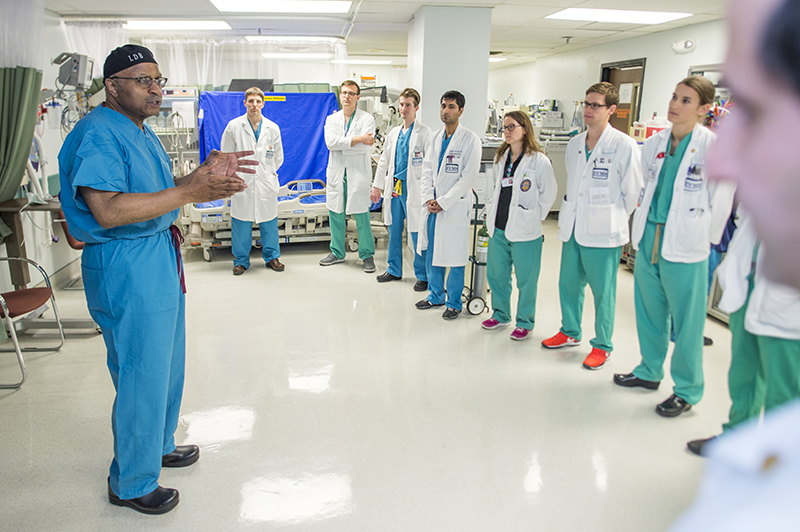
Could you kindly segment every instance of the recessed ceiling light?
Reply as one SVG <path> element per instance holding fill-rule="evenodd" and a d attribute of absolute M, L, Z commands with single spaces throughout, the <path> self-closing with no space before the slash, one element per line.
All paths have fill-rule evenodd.
<path fill-rule="evenodd" d="M 548 19 L 571 20 L 595 22 L 642 24 L 660 24 L 692 16 L 691 13 L 622 10 L 579 8 L 568 8 L 557 13 L 544 17 Z"/>
<path fill-rule="evenodd" d="M 393 63 L 393 60 L 383 60 L 361 59 L 348 59 L 344 60 L 334 60 L 330 63 L 337 64 L 344 64 L 367 65 L 389 65 Z"/>
<path fill-rule="evenodd" d="M 197 30 L 231 30 L 231 28 L 225 21 L 204 21 L 200 20 L 190 21 L 168 20 L 130 20 L 123 24 L 123 29 L 132 30 L 152 30 L 161 31 L 170 30 L 174 31 Z"/>
<path fill-rule="evenodd" d="M 507 58 L 505 57 L 489 57 L 489 62 L 493 63 L 497 62 L 501 62 L 507 60 Z"/>
<path fill-rule="evenodd" d="M 333 44 L 341 42 L 345 42 L 343 38 L 339 37 L 327 37 L 305 36 L 245 36 L 245 39 L 250 42 L 290 43 L 310 43 Z"/>
<path fill-rule="evenodd" d="M 351 5 L 351 1 L 331 0 L 265 0 L 261 1 L 245 0 L 211 0 L 212 4 L 221 12 L 281 13 L 349 13 Z"/>
<path fill-rule="evenodd" d="M 275 53 L 262 53 L 262 56 L 266 59 L 330 59 L 333 54 L 325 53 L 315 53 L 293 52 L 277 52 Z"/>

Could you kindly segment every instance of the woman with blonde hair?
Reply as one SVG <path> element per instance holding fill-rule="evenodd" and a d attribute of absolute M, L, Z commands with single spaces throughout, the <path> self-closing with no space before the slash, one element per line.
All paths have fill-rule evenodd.
<path fill-rule="evenodd" d="M 507 326 L 511 321 L 510 299 L 512 289 L 511 272 L 515 272 L 519 294 L 516 316 L 516 327 L 510 337 L 515 340 L 526 340 L 534 326 L 535 308 L 543 239 L 541 222 L 547 215 L 556 197 L 557 185 L 550 161 L 544 154 L 535 139 L 530 117 L 519 111 L 505 113 L 502 130 L 505 141 L 497 151 L 487 199 L 487 228 L 490 236 L 487 263 L 487 277 L 491 293 L 492 317 L 482 322 L 483 329 L 492 330 Z"/>
<path fill-rule="evenodd" d="M 702 364 L 703 334 L 705 322 L 710 244 L 719 242 L 732 208 L 734 187 L 726 183 L 708 181 L 706 158 L 716 135 L 700 123 L 714 102 L 715 88 L 710 81 L 700 75 L 683 79 L 676 87 L 669 105 L 668 117 L 671 126 L 648 139 L 644 144 L 642 158 L 645 182 L 639 206 L 634 214 L 631 242 L 637 251 L 634 272 L 634 291 L 637 329 L 642 361 L 630 374 L 616 374 L 613 381 L 620 386 L 657 389 L 664 374 L 663 368 L 670 340 L 670 321 L 675 331 L 675 345 L 671 362 L 671 375 L 675 384 L 672 395 L 656 407 L 656 413 L 666 417 L 675 417 L 688 410 L 701 399 L 704 386 Z"/>

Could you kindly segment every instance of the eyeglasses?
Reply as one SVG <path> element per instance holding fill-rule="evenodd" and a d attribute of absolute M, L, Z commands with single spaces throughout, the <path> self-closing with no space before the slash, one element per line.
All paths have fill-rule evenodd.
<path fill-rule="evenodd" d="M 506 131 L 511 132 L 513 132 L 515 128 L 521 128 L 524 126 L 517 124 L 510 124 L 507 126 L 502 126 L 499 128 L 499 132 L 502 133 Z"/>
<path fill-rule="evenodd" d="M 343 96 L 349 96 L 353 97 L 358 95 L 358 93 L 357 92 L 347 91 L 340 91 L 340 94 Z"/>
<path fill-rule="evenodd" d="M 594 103 L 595 102 L 582 101 L 584 102 L 580 102 L 581 107 L 585 108 L 588 107 L 595 111 L 599 110 L 601 108 L 605 107 L 609 107 L 609 105 Z"/>
<path fill-rule="evenodd" d="M 144 88 L 149 88 L 154 81 L 159 87 L 163 88 L 167 85 L 168 78 L 162 77 L 154 78 L 148 76 L 144 77 L 111 77 L 107 79 L 125 79 L 134 80 L 138 82 L 140 86 Z"/>

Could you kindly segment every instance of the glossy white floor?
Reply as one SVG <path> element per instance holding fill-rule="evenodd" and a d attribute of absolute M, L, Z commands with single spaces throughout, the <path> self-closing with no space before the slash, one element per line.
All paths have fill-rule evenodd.
<path fill-rule="evenodd" d="M 482 318 L 464 314 L 452 323 L 441 320 L 441 310 L 417 311 L 408 261 L 403 281 L 379 285 L 350 253 L 345 264 L 322 269 L 317 263 L 327 252 L 324 243 L 283 246 L 284 273 L 268 272 L 254 251 L 252 268 L 241 277 L 232 276 L 230 255 L 222 252 L 209 264 L 197 252 L 187 255 L 187 375 L 178 441 L 200 444 L 201 460 L 191 468 L 162 471 L 161 485 L 180 489 L 181 504 L 167 516 L 147 516 L 108 504 L 105 487 L 112 440 L 109 418 L 114 391 L 106 369 L 103 342 L 98 335 L 71 335 L 61 353 L 28 355 L 29 381 L 18 391 L 0 390 L 0 472 L 0 530 L 155 530 L 408 531 L 662 531 L 689 505 L 700 477 L 704 461 L 685 451 L 685 441 L 717 433 L 729 406 L 726 389 L 730 336 L 726 327 L 710 319 L 705 329 L 716 345 L 705 349 L 706 395 L 692 411 L 672 420 L 657 416 L 653 407 L 672 392 L 669 376 L 656 393 L 612 385 L 612 372 L 629 372 L 639 361 L 633 306 L 633 275 L 620 269 L 614 354 L 602 371 L 581 369 L 593 328 L 592 294 L 587 290 L 583 346 L 555 352 L 542 349 L 540 341 L 558 330 L 560 319 L 557 288 L 560 249 L 553 221 L 548 220 L 534 338 L 512 343 L 508 329 L 490 332 L 479 329 Z M 82 292 L 57 292 L 64 316 L 88 316 Z M 386 246 L 382 240 L 375 257 L 379 273 L 385 270 Z M 2 354 L 1 377 L 11 377 L 11 354 Z"/>

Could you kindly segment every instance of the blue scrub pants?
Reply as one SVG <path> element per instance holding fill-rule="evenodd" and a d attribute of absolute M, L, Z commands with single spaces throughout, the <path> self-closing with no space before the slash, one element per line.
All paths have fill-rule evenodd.
<path fill-rule="evenodd" d="M 634 270 L 634 294 L 637 330 L 642 358 L 641 363 L 632 371 L 636 377 L 650 381 L 661 381 L 664 376 L 663 366 L 667 355 L 670 337 L 670 316 L 675 333 L 675 344 L 671 361 L 671 375 L 675 384 L 674 393 L 690 404 L 696 404 L 702 397 L 704 386 L 702 362 L 703 348 L 703 334 L 706 316 L 708 269 L 707 260 L 691 264 L 671 262 L 661 256 L 662 238 L 659 243 L 657 264 L 650 264 L 657 225 L 648 221 L 637 252 Z"/>
<path fill-rule="evenodd" d="M 403 194 L 396 197 L 392 197 L 390 204 L 392 222 L 388 230 L 389 234 L 388 257 L 388 273 L 397 277 L 402 277 L 403 265 L 403 241 L 404 223 L 407 218 L 407 206 L 406 181 L 403 181 Z M 412 236 L 412 242 L 414 245 L 414 270 L 417 280 L 422 281 L 427 281 L 427 276 L 425 269 L 425 259 L 416 253 L 416 238 Z"/>
<path fill-rule="evenodd" d="M 487 279 L 491 292 L 492 317 L 502 323 L 509 323 L 511 319 L 511 310 L 510 301 L 512 290 L 512 265 L 516 276 L 517 286 L 519 293 L 516 317 L 516 326 L 529 330 L 534 328 L 537 292 L 540 269 L 543 238 L 521 242 L 512 242 L 507 239 L 503 230 L 495 228 L 493 236 L 489 239 L 487 265 Z"/>
<path fill-rule="evenodd" d="M 88 306 L 91 316 L 100 326 L 107 349 L 107 363 L 116 392 L 112 413 L 112 428 L 114 436 L 114 457 L 110 469 L 110 488 L 122 499 L 132 499 L 148 494 L 158 487 L 162 456 L 175 450 L 174 433 L 177 427 L 184 380 L 185 344 L 184 299 L 177 268 L 179 253 L 172 245 L 170 230 L 151 236 L 134 239 L 122 239 L 100 244 L 86 244 L 82 256 L 82 272 Z"/>
<path fill-rule="evenodd" d="M 250 252 L 252 248 L 252 221 L 245 221 L 231 217 L 231 228 L 232 250 L 234 257 L 234 266 L 241 265 L 246 268 L 250 268 Z M 262 253 L 262 257 L 267 264 L 272 260 L 280 257 L 279 239 L 277 217 L 274 219 L 258 224 L 261 239 Z"/>
<path fill-rule="evenodd" d="M 416 232 L 408 232 L 411 238 L 414 251 L 414 260 L 413 264 L 414 268 L 415 276 L 418 281 L 426 282 L 428 281 L 427 268 L 427 250 L 423 250 L 421 254 L 417 253 L 418 233 Z"/>
<path fill-rule="evenodd" d="M 449 272 L 446 277 L 446 295 L 445 291 L 445 278 L 447 267 L 432 266 L 433 249 L 435 233 L 435 226 L 436 214 L 429 213 L 427 222 L 428 238 L 428 247 L 426 255 L 426 268 L 428 280 L 429 294 L 427 298 L 431 303 L 437 305 L 446 303 L 446 307 L 462 311 L 462 301 L 461 297 L 464 289 L 465 266 L 455 267 L 450 267 Z"/>
<path fill-rule="evenodd" d="M 573 234 L 568 241 L 563 243 L 559 279 L 559 290 L 562 315 L 562 325 L 560 332 L 579 341 L 582 335 L 581 326 L 585 292 L 585 288 L 588 283 L 592 291 L 595 304 L 595 338 L 589 341 L 591 346 L 607 352 L 613 351 L 612 337 L 614 328 L 617 285 L 617 276 L 621 255 L 621 247 L 609 248 L 586 247 L 577 243 Z"/>

